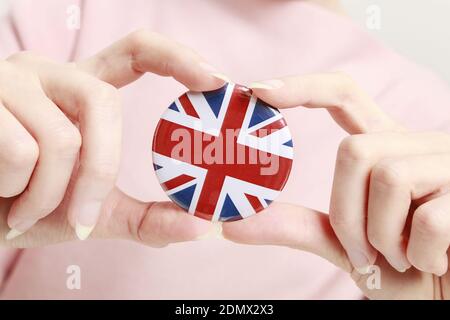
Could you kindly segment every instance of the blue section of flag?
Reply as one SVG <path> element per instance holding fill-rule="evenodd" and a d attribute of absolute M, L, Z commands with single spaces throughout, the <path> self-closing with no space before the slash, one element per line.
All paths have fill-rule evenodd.
<path fill-rule="evenodd" d="M 216 90 L 205 92 L 203 92 L 203 94 L 208 103 L 216 117 L 218 117 L 224 98 L 226 92 L 227 86 L 227 85 L 224 86 Z"/>
<path fill-rule="evenodd" d="M 272 203 L 272 200 L 264 199 L 268 206 L 269 205 Z"/>
<path fill-rule="evenodd" d="M 154 169 L 155 171 L 162 168 L 163 167 L 156 164 L 153 164 Z"/>
<path fill-rule="evenodd" d="M 249 124 L 249 128 L 254 126 L 274 116 L 275 116 L 275 114 L 272 108 L 271 108 L 265 103 L 259 99 L 257 99 L 253 113 Z"/>
<path fill-rule="evenodd" d="M 181 190 L 175 193 L 170 195 L 170 198 L 180 206 L 186 210 L 188 210 L 190 206 L 196 186 L 196 184 L 193 185 L 187 188 Z"/>
<path fill-rule="evenodd" d="M 175 103 L 172 103 L 169 107 L 169 109 L 179 112 L 179 110 Z"/>
<path fill-rule="evenodd" d="M 283 144 L 283 145 L 291 147 L 293 147 L 293 143 L 292 139 L 288 141 Z"/>
<path fill-rule="evenodd" d="M 223 221 L 227 221 L 240 219 L 242 218 L 240 215 L 238 210 L 228 194 L 227 194 L 221 211 L 219 220 Z"/>

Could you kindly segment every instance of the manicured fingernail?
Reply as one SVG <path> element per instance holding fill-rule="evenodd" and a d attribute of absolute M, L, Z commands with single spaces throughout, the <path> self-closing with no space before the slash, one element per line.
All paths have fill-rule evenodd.
<path fill-rule="evenodd" d="M 359 268 L 355 268 L 359 274 L 365 275 L 365 274 L 369 273 L 370 269 L 370 266 L 366 266 L 366 267 Z"/>
<path fill-rule="evenodd" d="M 249 85 L 249 88 L 254 89 L 263 89 L 268 90 L 277 89 L 281 88 L 284 84 L 283 81 L 276 79 L 272 79 L 274 80 L 268 80 L 257 82 L 255 82 Z"/>
<path fill-rule="evenodd" d="M 23 234 L 25 232 L 20 231 L 16 229 L 11 229 L 7 234 L 5 238 L 7 240 L 11 240 Z"/>
<path fill-rule="evenodd" d="M 362 274 L 366 274 L 370 269 L 370 265 L 371 265 L 368 259 L 365 254 L 358 250 L 352 250 L 348 251 L 348 256 L 352 264 L 358 272 L 358 273 Z"/>
<path fill-rule="evenodd" d="M 11 229 L 6 236 L 6 240 L 10 240 L 15 238 L 21 235 L 27 231 L 34 225 L 36 224 L 37 220 L 32 219 L 30 220 L 23 220 L 19 222 L 17 222 L 12 225 L 10 225 Z"/>
<path fill-rule="evenodd" d="M 436 268 L 436 272 L 433 273 L 440 277 L 444 275 L 448 272 L 448 259 L 447 254 L 444 254 L 443 259 L 442 257 L 442 261 L 439 266 L 439 267 Z"/>
<path fill-rule="evenodd" d="M 411 264 L 403 259 L 400 259 L 392 257 L 385 257 L 386 259 L 389 263 L 392 266 L 399 272 L 403 273 L 411 267 Z"/>
<path fill-rule="evenodd" d="M 230 82 L 232 81 L 225 75 L 221 73 L 211 73 L 212 76 L 216 78 L 224 81 L 229 83 Z"/>
<path fill-rule="evenodd" d="M 94 229 L 94 226 L 86 226 L 81 224 L 77 222 L 76 225 L 75 229 L 77 237 L 81 240 L 86 240 Z"/>
<path fill-rule="evenodd" d="M 217 239 L 223 239 L 222 230 L 222 223 L 220 222 L 216 223 L 213 223 L 211 227 L 207 233 L 196 238 L 196 240 L 200 240 Z"/>
<path fill-rule="evenodd" d="M 75 231 L 77 235 L 80 240 L 85 240 L 90 234 L 94 228 L 96 224 L 101 211 L 102 206 L 102 202 L 98 201 L 86 201 L 77 206 Z"/>
<path fill-rule="evenodd" d="M 447 270 L 444 271 L 443 269 L 438 267 L 439 268 L 423 268 L 416 265 L 415 264 L 414 268 L 424 273 L 434 274 L 435 275 L 439 277 L 440 277 L 447 273 Z"/>
<path fill-rule="evenodd" d="M 209 64 L 203 62 L 199 64 L 201 68 L 211 75 L 212 76 L 220 80 L 227 82 L 231 82 L 229 78 L 225 75 L 224 74 L 219 72 L 215 67 Z"/>
<path fill-rule="evenodd" d="M 444 276 L 447 272 L 448 271 L 446 267 L 445 269 L 440 270 L 433 273 L 437 276 L 440 277 Z"/>

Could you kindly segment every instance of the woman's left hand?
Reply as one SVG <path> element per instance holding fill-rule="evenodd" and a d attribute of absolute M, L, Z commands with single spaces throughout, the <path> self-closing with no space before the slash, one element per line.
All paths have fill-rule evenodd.
<path fill-rule="evenodd" d="M 342 141 L 337 156 L 329 215 L 295 205 L 275 203 L 263 214 L 241 221 L 222 225 L 224 236 L 230 240 L 242 243 L 281 245 L 313 252 L 327 259 L 349 272 L 368 298 L 450 298 L 450 282 L 447 252 L 450 240 L 450 135 L 436 132 L 409 132 L 390 118 L 346 75 L 339 73 L 329 73 L 272 80 L 256 83 L 251 86 L 256 96 L 269 103 L 281 108 L 300 106 L 311 108 L 327 108 L 333 119 L 351 135 Z M 365 285 L 372 265 L 377 265 L 381 269 L 382 289 L 372 291 Z"/>

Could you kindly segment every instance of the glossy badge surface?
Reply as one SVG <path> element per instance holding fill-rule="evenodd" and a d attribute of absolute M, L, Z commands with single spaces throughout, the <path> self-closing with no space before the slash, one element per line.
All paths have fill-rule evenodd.
<path fill-rule="evenodd" d="M 284 118 L 278 110 L 251 95 L 251 91 L 245 87 L 230 83 L 217 90 L 205 92 L 187 92 L 170 105 L 159 121 L 153 140 L 153 165 L 159 182 L 171 200 L 191 214 L 211 221 L 232 221 L 248 217 L 266 208 L 278 195 L 287 181 L 291 169 L 293 156 L 293 145 L 292 138 Z"/>

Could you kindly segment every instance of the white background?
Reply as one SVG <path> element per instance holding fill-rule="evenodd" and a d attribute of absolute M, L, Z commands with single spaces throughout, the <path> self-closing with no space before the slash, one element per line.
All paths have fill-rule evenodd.
<path fill-rule="evenodd" d="M 443 77 L 450 83 L 450 0 L 341 0 L 346 12 L 361 26 L 390 46 L 418 63 L 428 66 Z M 367 8 L 373 4 L 380 8 L 380 30 L 367 29 Z M 7 0 L 0 0 L 0 13 L 5 10 Z"/>
<path fill-rule="evenodd" d="M 402 54 L 421 64 L 428 66 L 443 77 L 450 83 L 450 0 L 341 0 L 347 13 L 360 25 L 365 28 L 368 16 L 366 10 L 371 5 L 377 5 L 380 10 L 380 30 L 372 30 L 368 29 L 371 33 Z"/>

